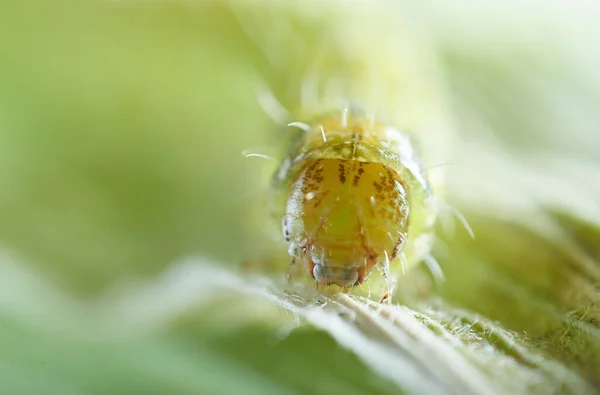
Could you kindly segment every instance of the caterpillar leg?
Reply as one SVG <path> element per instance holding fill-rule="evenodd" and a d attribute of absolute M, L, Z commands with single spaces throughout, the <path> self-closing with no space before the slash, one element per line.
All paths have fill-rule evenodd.
<path fill-rule="evenodd" d="M 392 295 L 394 294 L 396 287 L 396 281 L 393 277 L 389 275 L 389 265 L 386 265 L 379 269 L 381 275 L 384 279 L 386 284 L 387 289 L 386 291 L 380 300 L 380 303 L 384 303 L 391 304 L 392 300 Z"/>
<path fill-rule="evenodd" d="M 387 302 L 389 305 L 391 302 L 391 297 L 389 291 L 386 291 L 386 292 L 381 299 L 379 303 L 382 304 Z"/>

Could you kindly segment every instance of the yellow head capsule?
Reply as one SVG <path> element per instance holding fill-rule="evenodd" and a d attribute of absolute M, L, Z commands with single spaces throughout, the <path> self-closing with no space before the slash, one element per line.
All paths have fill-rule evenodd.
<path fill-rule="evenodd" d="M 408 137 L 392 127 L 368 118 L 361 114 L 344 111 L 321 119 L 299 131 L 288 157 L 275 174 L 273 188 L 280 200 L 276 204 L 277 214 L 283 216 L 283 233 L 294 261 L 304 262 L 307 270 L 318 285 L 336 284 L 344 289 L 363 283 L 376 265 L 385 273 L 390 262 L 398 257 L 407 242 L 427 234 L 435 216 L 431 207 L 430 191 Z"/>

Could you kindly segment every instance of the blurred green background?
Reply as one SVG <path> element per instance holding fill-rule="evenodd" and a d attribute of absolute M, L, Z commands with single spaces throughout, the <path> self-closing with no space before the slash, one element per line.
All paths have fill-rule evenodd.
<path fill-rule="evenodd" d="M 600 226 L 599 49 L 593 41 L 599 8 L 581 3 L 511 2 L 504 4 L 405 2 L 127 1 L 7 1 L 0 4 L 0 373 L 0 391 L 4 394 L 151 394 L 512 393 L 596 393 L 600 387 Z M 269 91 L 294 117 L 319 109 L 319 105 L 302 99 L 309 82 L 334 102 L 344 95 L 358 99 L 416 135 L 434 179 L 447 175 L 443 195 L 466 216 L 476 235 L 472 241 L 461 227 L 440 230 L 435 252 L 448 280 L 434 287 L 421 269 L 400 280 L 400 305 L 372 313 L 367 302 L 341 302 L 345 309 L 316 307 L 285 295 L 274 280 L 237 273 L 238 262 L 269 247 L 259 206 L 271 164 L 242 156 L 244 150 L 265 146 L 280 153 L 287 138 L 261 105 L 260 94 Z"/>

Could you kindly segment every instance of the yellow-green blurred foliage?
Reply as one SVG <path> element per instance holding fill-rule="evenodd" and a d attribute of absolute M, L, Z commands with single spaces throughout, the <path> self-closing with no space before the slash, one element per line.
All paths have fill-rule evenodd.
<path fill-rule="evenodd" d="M 535 1 L 483 5 L 471 0 L 443 5 L 438 2 L 244 1 L 58 1 L 10 0 L 0 3 L 0 277 L 0 392 L 4 394 L 118 394 L 543 393 L 594 393 L 600 389 L 600 155 L 600 87 L 595 6 Z M 245 149 L 266 146 L 278 153 L 285 148 L 285 134 L 268 114 L 267 91 L 294 115 L 319 110 L 319 102 L 302 99 L 311 83 L 322 98 L 360 101 L 415 135 L 427 161 L 431 179 L 447 175 L 444 197 L 468 218 L 476 237 L 472 241 L 458 222 L 453 233 L 451 211 L 444 214 L 435 253 L 448 279 L 435 286 L 420 269 L 400 279 L 399 305 L 379 307 L 367 301 L 344 297 L 321 308 L 283 293 L 276 281 L 237 272 L 238 262 L 267 248 L 262 222 L 251 216 L 264 193 L 264 174 L 271 164 L 242 157 Z"/>

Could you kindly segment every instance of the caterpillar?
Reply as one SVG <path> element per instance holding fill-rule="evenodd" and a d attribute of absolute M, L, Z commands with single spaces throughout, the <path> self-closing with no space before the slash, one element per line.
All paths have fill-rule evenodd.
<path fill-rule="evenodd" d="M 321 14 L 310 15 L 305 28 L 314 33 L 308 36 L 296 34 L 297 22 L 286 24 L 285 39 L 272 40 L 272 31 L 267 27 L 276 20 L 267 16 L 239 17 L 250 39 L 260 44 L 270 66 L 258 78 L 258 103 L 268 117 L 279 128 L 271 128 L 272 123 L 265 121 L 265 143 L 282 142 L 287 149 L 274 155 L 253 154 L 276 160 L 271 162 L 268 207 L 277 229 L 274 237 L 279 243 L 271 247 L 271 234 L 265 242 L 258 234 L 272 232 L 259 209 L 249 214 L 247 243 L 251 261 L 257 257 L 261 266 L 276 270 L 283 266 L 282 259 L 289 259 L 288 278 L 305 278 L 317 288 L 358 292 L 394 293 L 396 274 L 422 262 L 441 273 L 430 253 L 440 199 L 441 173 L 427 175 L 425 169 L 444 161 L 453 136 L 444 87 L 430 43 L 409 24 L 399 24 L 397 18 L 389 18 L 380 7 L 365 5 L 336 9 L 336 18 L 345 21 L 340 24 L 326 23 Z M 370 37 L 377 37 L 377 46 L 355 25 L 372 27 Z M 270 250 L 281 250 L 282 258 Z"/>
<path fill-rule="evenodd" d="M 281 226 L 282 235 L 288 246 L 291 264 L 299 264 L 318 289 L 334 286 L 346 291 L 363 284 L 376 268 L 386 282 L 385 299 L 393 293 L 394 282 L 389 270 L 400 266 L 404 272 L 406 264 L 412 264 L 428 251 L 436 215 L 435 199 L 419 158 L 408 135 L 359 109 L 343 108 L 339 111 L 327 113 L 305 122 L 294 122 L 287 126 L 295 129 L 287 155 L 273 175 L 271 186 L 271 203 L 274 217 L 282 219 Z"/>

